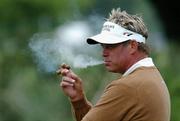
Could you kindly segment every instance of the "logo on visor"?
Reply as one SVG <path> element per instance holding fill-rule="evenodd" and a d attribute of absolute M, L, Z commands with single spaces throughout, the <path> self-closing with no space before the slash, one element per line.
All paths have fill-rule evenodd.
<path fill-rule="evenodd" d="M 123 35 L 128 36 L 130 36 L 134 34 L 129 32 L 128 32 L 124 32 Z"/>
<path fill-rule="evenodd" d="M 111 29 L 114 29 L 114 25 L 104 25 L 102 29 L 102 31 L 111 31 Z"/>

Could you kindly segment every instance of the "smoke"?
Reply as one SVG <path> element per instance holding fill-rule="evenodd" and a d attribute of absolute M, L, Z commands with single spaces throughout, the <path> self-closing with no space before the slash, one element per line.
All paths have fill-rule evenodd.
<path fill-rule="evenodd" d="M 85 68 L 89 66 L 93 66 L 95 65 L 102 64 L 101 53 L 101 51 L 99 45 L 91 45 L 91 46 L 86 43 L 86 40 L 89 35 L 92 35 L 92 31 L 88 25 L 88 23 L 83 21 L 77 21 L 75 22 L 67 23 L 59 27 L 55 32 L 49 33 L 38 33 L 34 35 L 33 36 L 30 40 L 29 46 L 32 52 L 34 59 L 38 66 L 38 68 L 44 71 L 48 72 L 52 72 L 56 70 L 60 64 L 65 63 L 69 64 L 71 67 L 76 68 Z"/>

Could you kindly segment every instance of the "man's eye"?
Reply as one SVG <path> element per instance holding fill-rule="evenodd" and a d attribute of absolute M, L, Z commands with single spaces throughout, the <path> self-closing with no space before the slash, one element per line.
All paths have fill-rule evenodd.
<path fill-rule="evenodd" d="M 111 48 L 115 47 L 115 45 L 107 45 L 107 48 Z"/>
<path fill-rule="evenodd" d="M 118 44 L 101 44 L 102 48 L 106 48 L 109 49 L 114 48 L 118 46 Z"/>

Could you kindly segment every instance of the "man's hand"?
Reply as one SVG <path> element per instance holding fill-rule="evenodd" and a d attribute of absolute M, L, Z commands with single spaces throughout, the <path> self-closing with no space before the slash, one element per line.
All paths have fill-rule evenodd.
<path fill-rule="evenodd" d="M 80 78 L 74 73 L 72 71 L 70 68 L 71 67 L 65 64 L 62 64 L 58 70 L 56 71 L 58 75 L 62 75 L 62 81 L 60 82 L 60 86 L 64 92 L 70 99 L 73 102 L 80 100 L 84 98 L 83 88 L 82 86 L 82 82 Z"/>

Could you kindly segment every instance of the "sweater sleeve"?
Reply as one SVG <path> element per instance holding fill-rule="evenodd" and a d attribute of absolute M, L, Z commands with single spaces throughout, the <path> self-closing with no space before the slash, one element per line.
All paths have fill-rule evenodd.
<path fill-rule="evenodd" d="M 71 102 L 73 108 L 72 109 L 73 112 L 75 116 L 76 120 L 77 121 L 81 121 L 83 117 L 87 114 L 90 109 L 91 109 L 92 105 L 86 98 L 82 98 L 84 99 L 75 102 Z"/>
<path fill-rule="evenodd" d="M 95 106 L 85 115 L 81 121 L 114 121 L 127 120 L 131 120 L 131 118 L 133 114 L 133 108 L 136 107 L 137 101 L 135 97 L 135 93 L 136 93 L 132 88 L 125 85 L 113 84 L 109 86 L 108 86 L 99 100 Z M 125 117 L 127 118 L 124 118 Z"/>

